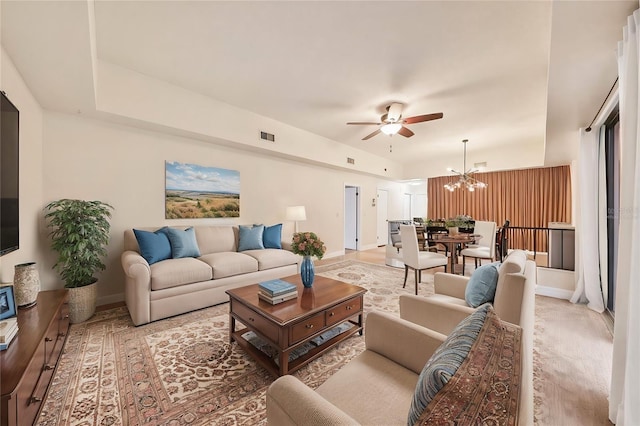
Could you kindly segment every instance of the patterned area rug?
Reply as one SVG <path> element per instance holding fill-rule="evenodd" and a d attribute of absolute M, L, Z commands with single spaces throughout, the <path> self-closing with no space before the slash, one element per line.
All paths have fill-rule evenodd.
<path fill-rule="evenodd" d="M 60 362 L 37 424 L 42 425 L 248 425 L 265 424 L 265 393 L 273 378 L 238 347 L 228 341 L 228 303 L 138 327 L 133 326 L 126 307 L 101 312 L 85 323 L 72 325 Z M 346 261 L 316 268 L 317 274 L 366 287 L 364 314 L 374 309 L 398 313 L 398 295 L 414 293 L 411 276 L 406 289 L 402 288 L 403 270 L 355 261 Z M 316 388 L 347 362 L 364 350 L 364 338 L 357 335 L 346 340 L 294 374 L 312 388 Z M 433 293 L 432 275 L 424 272 L 419 294 L 426 296 Z"/>

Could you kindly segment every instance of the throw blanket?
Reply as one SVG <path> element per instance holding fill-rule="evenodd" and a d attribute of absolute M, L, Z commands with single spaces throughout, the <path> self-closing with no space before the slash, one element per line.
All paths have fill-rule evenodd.
<path fill-rule="evenodd" d="M 522 328 L 503 321 L 490 309 L 483 326 L 467 357 L 453 376 L 431 401 L 418 420 L 417 425 L 469 425 L 486 424 L 511 426 L 517 424 L 518 406 L 521 383 L 521 348 Z"/>

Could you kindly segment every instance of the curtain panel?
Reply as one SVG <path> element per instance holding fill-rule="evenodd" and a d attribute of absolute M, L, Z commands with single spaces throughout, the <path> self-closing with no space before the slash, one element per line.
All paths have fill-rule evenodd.
<path fill-rule="evenodd" d="M 433 219 L 449 218 L 462 214 L 468 214 L 476 220 L 495 221 L 498 226 L 502 226 L 507 218 L 510 222 L 510 226 L 546 228 L 549 222 L 571 222 L 571 177 L 569 164 L 555 167 L 535 168 L 473 174 L 475 178 L 486 183 L 487 187 L 470 192 L 461 188 L 451 192 L 444 188 L 444 184 L 457 181 L 458 176 L 443 176 L 428 179 L 428 218 Z M 510 233 L 510 246 L 534 250 L 534 238 L 538 250 L 546 250 L 546 231 L 520 231 Z"/>

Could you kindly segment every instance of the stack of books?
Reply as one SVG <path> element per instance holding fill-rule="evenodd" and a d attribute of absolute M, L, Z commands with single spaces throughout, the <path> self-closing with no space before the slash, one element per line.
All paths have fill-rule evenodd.
<path fill-rule="evenodd" d="M 17 317 L 12 317 L 0 321 L 0 350 L 4 350 L 7 349 L 10 343 L 17 333 L 18 329 Z"/>
<path fill-rule="evenodd" d="M 296 285 L 290 283 L 280 279 L 276 279 L 259 283 L 259 288 L 258 297 L 262 300 L 273 305 L 297 298 L 298 294 Z"/>

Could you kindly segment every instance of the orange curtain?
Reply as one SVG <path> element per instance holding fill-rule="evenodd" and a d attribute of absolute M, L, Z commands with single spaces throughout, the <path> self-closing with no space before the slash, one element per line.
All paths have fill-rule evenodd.
<path fill-rule="evenodd" d="M 444 188 L 445 183 L 458 181 L 456 176 L 444 176 L 428 179 L 428 218 L 433 219 L 448 218 L 463 214 L 471 215 L 472 219 L 494 221 L 500 227 L 508 218 L 510 226 L 547 228 L 549 222 L 571 222 L 571 187 L 570 166 L 566 166 L 525 169 L 474 174 L 475 178 L 487 184 L 487 187 L 470 192 L 465 189 L 456 189 L 453 193 Z M 510 235 L 518 241 L 510 241 L 510 248 L 525 248 L 533 251 L 533 241 L 535 237 L 538 252 L 546 250 L 546 232 L 523 232 Z"/>

